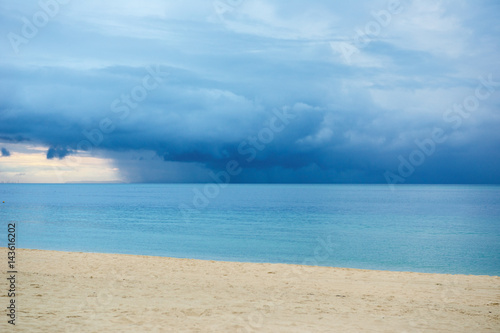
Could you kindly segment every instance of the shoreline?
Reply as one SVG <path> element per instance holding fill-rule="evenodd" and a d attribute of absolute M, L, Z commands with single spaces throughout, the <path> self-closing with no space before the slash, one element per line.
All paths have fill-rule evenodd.
<path fill-rule="evenodd" d="M 171 260 L 188 260 L 204 262 L 217 262 L 231 264 L 261 264 L 295 266 L 309 268 L 313 268 L 317 267 L 322 268 L 343 269 L 359 271 L 378 272 L 407 273 L 436 275 L 467 276 L 492 277 L 500 277 L 500 275 L 482 274 L 449 273 L 431 272 L 424 272 L 405 270 L 381 269 L 362 268 L 337 266 L 315 265 L 300 264 L 294 263 L 272 262 L 244 261 L 216 259 L 204 259 L 185 257 L 173 257 L 160 255 L 138 254 L 119 253 L 107 252 L 90 252 L 80 251 L 58 250 L 37 249 L 25 248 L 19 248 L 16 250 L 29 251 L 39 251 L 68 253 L 83 254 L 110 255 L 123 256 L 142 257 L 163 258 Z M 7 248 L 1 247 L 0 249 L 5 249 Z"/>
<path fill-rule="evenodd" d="M 17 275 L 17 329 L 33 332 L 63 332 L 71 328 L 88 332 L 108 331 L 113 332 L 151 331 L 210 332 L 277 332 L 368 331 L 372 332 L 395 331 L 451 332 L 490 331 L 500 330 L 500 276 L 403 272 L 271 263 L 249 263 L 122 254 L 53 251 L 49 250 L 16 249 Z M 6 313 L 8 280 L 2 277 L 0 304 Z M 7 263 L 7 248 L 0 248 L 0 254 L 4 258 L 3 268 Z M 0 328 L 11 328 L 4 314 Z"/>

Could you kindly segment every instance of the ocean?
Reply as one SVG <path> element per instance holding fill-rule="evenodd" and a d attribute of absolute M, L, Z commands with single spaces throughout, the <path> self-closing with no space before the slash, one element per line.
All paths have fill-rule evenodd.
<path fill-rule="evenodd" d="M 9 223 L 16 223 L 16 247 L 21 248 L 89 252 L 118 253 L 229 261 L 283 263 L 415 272 L 487 275 L 500 275 L 500 186 L 426 185 L 399 185 L 393 190 L 386 185 L 293 185 L 231 184 L 223 188 L 214 184 L 0 184 L 0 246 L 6 246 Z"/>

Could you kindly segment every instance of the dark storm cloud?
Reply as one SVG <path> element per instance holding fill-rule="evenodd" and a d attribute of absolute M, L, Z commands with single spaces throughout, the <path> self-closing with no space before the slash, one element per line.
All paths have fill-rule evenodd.
<path fill-rule="evenodd" d="M 72 152 L 66 149 L 58 147 L 52 147 L 48 149 L 47 154 L 47 159 L 53 159 L 55 158 L 62 159 L 68 155 L 72 153 Z"/>
<path fill-rule="evenodd" d="M 3 157 L 7 157 L 11 155 L 10 153 L 6 148 L 2 147 L 1 150 L 1 156 Z"/>
<path fill-rule="evenodd" d="M 321 1 L 310 3 L 246 2 L 221 16 L 207 3 L 150 2 L 151 7 L 129 3 L 119 9 L 92 1 L 68 7 L 34 38 L 20 47 L 21 61 L 18 55 L 8 56 L 0 66 L 0 141 L 12 143 L 26 141 L 47 146 L 47 159 L 63 159 L 86 152 L 111 159 L 130 181 L 210 181 L 209 171 L 223 170 L 228 161 L 235 160 L 245 170 L 233 180 L 243 182 L 385 182 L 385 171 L 398 175 L 401 155 L 406 160 L 418 147 L 415 142 L 430 139 L 434 129 L 441 128 L 447 137 L 446 141 L 435 144 L 435 151 L 403 181 L 412 182 L 500 182 L 498 163 L 500 144 L 498 109 L 500 85 L 493 84 L 493 92 L 467 118 L 456 112 L 445 119 L 446 111 L 475 93 L 479 76 L 500 80 L 496 59 L 499 52 L 492 26 L 499 26 L 490 7 L 499 8 L 492 2 L 455 6 L 452 2 L 404 1 L 404 10 L 377 36 L 363 45 L 348 63 L 333 49 L 331 43 L 349 42 L 356 30 L 372 20 L 371 10 L 386 10 L 386 1 L 361 2 L 357 6 Z M 4 4 L 0 26 L 6 31 L 18 31 L 15 12 L 26 10 L 22 5 Z M 278 116 L 287 112 L 293 116 L 285 121 Z"/>
<path fill-rule="evenodd" d="M 5 142 L 10 142 L 14 143 L 26 141 L 29 141 L 29 139 L 21 136 L 14 137 L 4 136 L 0 136 L 0 141 Z"/>

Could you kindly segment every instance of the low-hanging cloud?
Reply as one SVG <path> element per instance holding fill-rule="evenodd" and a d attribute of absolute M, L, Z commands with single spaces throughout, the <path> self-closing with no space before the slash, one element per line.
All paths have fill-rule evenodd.
<path fill-rule="evenodd" d="M 61 159 L 65 158 L 66 156 L 72 153 L 71 151 L 64 148 L 58 147 L 52 147 L 48 149 L 47 154 L 47 159 L 52 159 L 56 158 Z"/>
<path fill-rule="evenodd" d="M 6 148 L 2 147 L 1 150 L 1 156 L 3 157 L 7 157 L 11 155 L 11 153 Z"/>

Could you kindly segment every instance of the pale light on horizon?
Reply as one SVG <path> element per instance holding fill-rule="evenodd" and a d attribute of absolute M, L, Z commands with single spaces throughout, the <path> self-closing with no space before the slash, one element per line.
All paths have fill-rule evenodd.
<path fill-rule="evenodd" d="M 92 156 L 82 156 L 80 155 L 75 158 L 67 157 L 64 159 L 47 159 L 45 147 L 20 144 L 9 144 L 10 157 L 0 157 L 0 183 L 61 183 L 84 182 L 123 182 L 119 169 L 114 166 L 111 159 Z"/>

